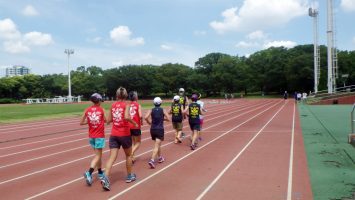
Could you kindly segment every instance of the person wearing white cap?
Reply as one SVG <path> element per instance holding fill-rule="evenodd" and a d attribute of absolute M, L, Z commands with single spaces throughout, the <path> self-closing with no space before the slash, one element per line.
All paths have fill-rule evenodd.
<path fill-rule="evenodd" d="M 148 111 L 146 115 L 145 114 L 145 119 L 148 124 L 151 125 L 150 131 L 152 140 L 154 140 L 155 141 L 153 149 L 151 158 L 148 163 L 151 168 L 154 169 L 155 167 L 155 161 L 158 157 L 158 163 L 161 163 L 165 161 L 164 157 L 161 154 L 161 142 L 164 141 L 164 121 L 169 121 L 168 115 L 166 111 L 162 108 L 161 107 L 162 101 L 160 97 L 155 97 L 153 101 L 154 105 L 154 108 Z"/>
<path fill-rule="evenodd" d="M 187 96 L 186 95 L 185 90 L 184 88 L 180 88 L 179 91 L 178 96 L 179 94 L 180 100 L 179 98 L 179 102 L 182 106 L 183 108 L 184 111 L 185 109 L 189 104 L 189 100 Z M 182 132 L 181 135 L 183 139 L 185 137 L 185 133 Z M 186 119 L 186 115 L 184 113 L 183 116 L 183 120 Z"/>
<path fill-rule="evenodd" d="M 169 115 L 170 113 L 172 116 L 172 125 L 176 132 L 175 135 L 175 139 L 174 143 L 176 144 L 178 143 L 182 143 L 181 138 L 181 134 L 183 125 L 182 124 L 183 116 L 183 112 L 182 105 L 179 103 L 180 97 L 181 96 L 175 95 L 173 99 L 173 102 L 169 111 Z"/>

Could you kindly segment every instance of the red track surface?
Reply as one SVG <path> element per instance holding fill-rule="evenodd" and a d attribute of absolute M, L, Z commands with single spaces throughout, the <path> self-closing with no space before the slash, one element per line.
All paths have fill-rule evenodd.
<path fill-rule="evenodd" d="M 27 123 L 23 125 L 11 125 L 1 126 L 0 141 L 0 192 L 2 199 L 104 199 L 112 198 L 117 199 L 266 199 L 274 200 L 283 199 L 312 199 L 312 195 L 298 114 L 293 101 L 263 99 L 265 100 L 237 100 L 224 104 L 207 104 L 208 111 L 205 116 L 203 140 L 195 151 L 191 151 L 189 147 L 189 140 L 185 139 L 181 145 L 173 144 L 173 131 L 170 123 L 166 123 L 166 139 L 163 143 L 162 152 L 166 159 L 164 163 L 160 164 L 153 170 L 148 167 L 147 162 L 150 157 L 153 143 L 150 139 L 149 126 L 143 126 L 142 144 L 137 153 L 138 157 L 133 169 L 137 176 L 138 180 L 129 184 L 124 182 L 126 175 L 122 149 L 112 171 L 110 192 L 104 192 L 98 180 L 94 177 L 94 183 L 92 187 L 87 187 L 82 175 L 88 167 L 93 154 L 88 144 L 86 130 L 78 125 L 79 119 L 55 120 L 40 122 Z M 103 157 L 105 163 L 108 156 L 107 147 Z M 189 133 L 188 126 L 185 121 L 184 132 Z M 110 127 L 105 128 L 109 133 Z"/>

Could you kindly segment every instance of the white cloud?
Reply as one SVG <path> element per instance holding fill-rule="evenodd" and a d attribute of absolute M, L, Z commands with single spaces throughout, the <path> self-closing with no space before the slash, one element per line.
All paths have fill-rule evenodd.
<path fill-rule="evenodd" d="M 255 42 L 249 42 L 241 41 L 235 45 L 237 48 L 246 48 L 255 47 L 259 46 L 259 44 Z"/>
<path fill-rule="evenodd" d="M 282 46 L 286 48 L 291 48 L 297 45 L 297 43 L 292 41 L 286 41 L 280 40 L 282 41 L 273 41 L 267 42 L 262 46 L 266 49 L 272 47 L 280 47 Z"/>
<path fill-rule="evenodd" d="M 22 14 L 26 16 L 35 16 L 39 15 L 39 13 L 32 5 L 28 5 L 22 10 Z"/>
<path fill-rule="evenodd" d="M 132 33 L 129 28 L 130 27 L 124 26 L 119 26 L 110 31 L 110 38 L 117 44 L 125 46 L 131 46 L 144 45 L 144 39 L 143 37 L 131 38 Z"/>
<path fill-rule="evenodd" d="M 0 39 L 10 40 L 15 39 L 19 39 L 21 36 L 21 34 L 17 29 L 16 25 L 11 19 L 7 18 L 3 20 L 0 20 Z"/>
<path fill-rule="evenodd" d="M 35 32 L 30 32 L 25 34 L 24 37 L 24 42 L 25 40 L 26 44 L 40 46 L 46 46 L 53 43 L 53 42 L 52 38 L 50 34 L 46 34 L 39 32 L 33 31 Z"/>
<path fill-rule="evenodd" d="M 217 33 L 221 34 L 232 31 L 245 31 L 254 29 L 258 28 L 259 29 L 278 26 L 287 23 L 291 20 L 297 17 L 308 14 L 307 13 L 308 6 L 306 0 L 267 0 L 269 1 L 261 0 L 244 0 L 243 4 L 240 9 L 236 7 L 229 8 L 222 12 L 223 21 L 212 21 L 210 25 Z"/>
<path fill-rule="evenodd" d="M 172 50 L 172 47 L 168 45 L 164 44 L 163 43 L 160 47 L 161 49 L 166 50 Z"/>
<path fill-rule="evenodd" d="M 90 38 L 86 40 L 89 42 L 94 43 L 98 43 L 102 41 L 102 38 L 100 37 L 96 37 L 94 38 Z"/>
<path fill-rule="evenodd" d="M 54 42 L 50 34 L 43 33 L 35 31 L 24 34 L 24 35 L 18 30 L 16 25 L 11 19 L 7 18 L 8 19 L 0 20 L 0 37 L 3 41 L 3 48 L 5 52 L 16 54 L 19 53 L 23 53 L 30 52 L 30 46 L 46 46 L 50 44 L 55 43 Z"/>
<path fill-rule="evenodd" d="M 259 30 L 252 32 L 247 35 L 247 38 L 251 40 L 262 40 L 267 38 L 267 37 L 264 33 L 263 31 Z"/>
<path fill-rule="evenodd" d="M 203 36 L 207 34 L 207 32 L 202 30 L 196 30 L 192 33 L 196 36 Z"/>
<path fill-rule="evenodd" d="M 5 52 L 16 54 L 19 53 L 23 53 L 30 52 L 30 48 L 22 43 L 21 41 L 7 41 L 3 44 Z"/>
<path fill-rule="evenodd" d="M 341 0 L 341 7 L 343 10 L 348 12 L 355 11 L 355 0 Z"/>
<path fill-rule="evenodd" d="M 355 36 L 354 36 L 352 41 L 355 46 Z"/>

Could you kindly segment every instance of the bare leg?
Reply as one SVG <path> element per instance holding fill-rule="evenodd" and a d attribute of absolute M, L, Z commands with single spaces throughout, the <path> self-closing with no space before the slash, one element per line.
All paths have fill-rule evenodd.
<path fill-rule="evenodd" d="M 126 166 L 127 174 L 131 174 L 132 172 L 132 160 L 131 156 L 132 152 L 132 147 L 125 149 L 124 150 L 126 157 Z"/>
<path fill-rule="evenodd" d="M 132 136 L 133 141 L 132 154 L 131 156 L 132 160 L 135 160 L 134 156 L 136 151 L 139 149 L 141 142 L 141 136 Z"/>
<path fill-rule="evenodd" d="M 105 172 L 107 176 L 109 176 L 111 171 L 112 166 L 113 164 L 117 158 L 119 148 L 118 150 L 118 148 L 114 148 L 110 150 L 110 154 L 109 159 L 106 164 L 106 167 Z"/>
<path fill-rule="evenodd" d="M 95 155 L 94 159 L 91 162 L 91 163 L 90 167 L 95 169 L 97 166 L 97 168 L 101 168 L 101 163 L 102 153 L 102 149 L 94 149 Z"/>
<path fill-rule="evenodd" d="M 198 133 L 195 129 L 193 132 L 192 139 L 192 144 L 194 145 L 195 144 L 198 137 Z"/>
<path fill-rule="evenodd" d="M 156 159 L 159 154 L 159 157 L 161 153 L 160 150 L 161 140 L 157 138 L 156 138 L 154 146 L 152 153 L 152 155 L 151 159 L 154 160 Z"/>

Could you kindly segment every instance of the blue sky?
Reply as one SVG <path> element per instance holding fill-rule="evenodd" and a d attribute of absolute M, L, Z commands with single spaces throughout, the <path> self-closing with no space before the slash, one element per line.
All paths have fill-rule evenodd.
<path fill-rule="evenodd" d="M 220 52 L 232 55 L 248 55 L 271 46 L 281 46 L 292 47 L 299 44 L 308 44 L 313 42 L 312 31 L 312 21 L 307 12 L 308 7 L 315 4 L 320 13 L 320 44 L 326 44 L 326 0 L 315 1 L 299 0 L 178 0 L 171 1 L 165 0 L 132 0 L 128 1 L 108 0 L 49 0 L 45 1 L 41 0 L 0 0 L 0 67 L 11 66 L 16 64 L 29 66 L 35 74 L 62 73 L 67 73 L 67 58 L 63 50 L 67 48 L 76 50 L 70 59 L 72 67 L 97 65 L 105 69 L 130 64 L 161 64 L 169 62 L 186 64 L 192 67 L 197 59 L 211 52 Z M 337 44 L 340 50 L 355 50 L 355 0 L 333 0 L 336 14 L 337 38 Z"/>

